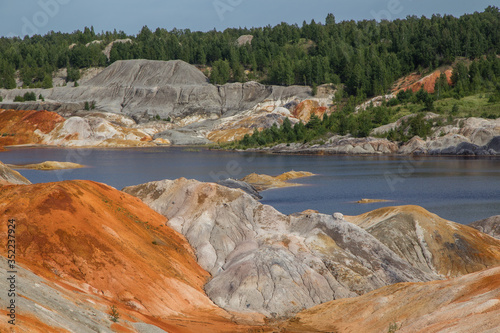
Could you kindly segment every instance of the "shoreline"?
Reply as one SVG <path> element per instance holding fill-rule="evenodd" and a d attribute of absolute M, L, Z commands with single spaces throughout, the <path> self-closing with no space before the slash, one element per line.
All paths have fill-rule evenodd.
<path fill-rule="evenodd" d="M 162 148 L 173 149 L 187 149 L 191 148 L 194 150 L 189 152 L 197 153 L 203 150 L 212 151 L 218 151 L 234 153 L 252 153 L 273 155 L 308 156 L 328 156 L 351 157 L 385 157 L 396 158 L 400 157 L 423 158 L 454 158 L 458 157 L 466 159 L 500 159 L 500 154 L 494 155 L 480 155 L 458 154 L 439 154 L 417 153 L 404 154 L 402 153 L 384 153 L 380 152 L 374 153 L 352 153 L 338 152 L 330 150 L 311 150 L 307 149 L 295 150 L 272 150 L 272 148 L 250 148 L 246 150 L 235 149 L 213 148 L 211 144 L 207 145 L 168 145 L 146 146 L 101 147 L 97 146 L 63 146 L 40 144 L 21 144 L 17 145 L 0 146 L 0 153 L 7 152 L 13 149 L 55 149 L 76 150 L 80 149 L 99 150 L 120 150 L 137 149 L 141 150 Z"/>

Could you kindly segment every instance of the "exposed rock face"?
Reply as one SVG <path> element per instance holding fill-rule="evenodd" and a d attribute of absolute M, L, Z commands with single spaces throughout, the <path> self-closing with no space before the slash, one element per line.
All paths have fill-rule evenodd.
<path fill-rule="evenodd" d="M 252 41 L 254 37 L 253 35 L 243 35 L 239 37 L 236 42 L 238 46 L 242 46 L 246 44 L 251 44 Z"/>
<path fill-rule="evenodd" d="M 16 223 L 17 264 L 19 268 L 19 296 L 16 304 L 23 309 L 18 318 L 21 327 L 38 327 L 40 332 L 68 330 L 74 332 L 148 331 L 158 327 L 169 332 L 203 331 L 218 332 L 246 331 L 247 326 L 237 327 L 230 319 L 230 315 L 215 306 L 204 293 L 203 286 L 210 275 L 196 263 L 193 250 L 184 237 L 165 225 L 166 218 L 150 209 L 138 199 L 105 185 L 88 181 L 66 181 L 58 183 L 0 187 L 0 211 L 3 218 L 0 224 L 0 231 L 3 239 L 7 239 L 7 219 L 14 218 Z M 111 304 L 116 305 L 121 316 L 118 326 L 113 326 L 107 314 Z M 7 298 L 3 296 L 0 301 L 5 316 Z M 2 259 L 0 271 L 6 271 L 6 260 Z M 0 254 L 7 257 L 7 247 L 2 247 Z M 0 324 L 2 331 L 8 325 L 4 319 Z M 7 280 L 3 278 L 0 285 L 6 288 Z"/>
<path fill-rule="evenodd" d="M 382 208 L 354 217 L 344 217 L 349 221 L 358 225 L 367 231 L 415 267 L 425 272 L 431 272 L 448 277 L 454 277 L 480 270 L 500 264 L 500 241 L 467 226 L 445 220 L 417 206 L 399 206 Z"/>
<path fill-rule="evenodd" d="M 395 154 L 398 150 L 398 145 L 386 139 L 381 139 L 369 137 L 365 138 L 354 138 L 350 136 L 333 136 L 326 143 L 313 145 L 297 143 L 287 144 L 279 144 L 273 147 L 269 148 L 249 149 L 249 151 L 268 151 L 274 153 L 316 154 L 350 154 L 354 155 L 359 154 L 376 155 L 385 154 Z"/>
<path fill-rule="evenodd" d="M 493 216 L 489 218 L 477 221 L 470 224 L 470 226 L 478 230 L 495 238 L 500 239 L 500 215 L 496 215 L 498 216 Z"/>
<path fill-rule="evenodd" d="M 150 121 L 152 117 L 158 115 L 162 118 L 172 117 L 179 120 L 187 117 L 199 115 L 206 119 L 216 119 L 233 115 L 239 112 L 252 109 L 258 104 L 267 100 L 271 100 L 281 105 L 298 96 L 302 98 L 310 97 L 310 88 L 293 86 L 289 87 L 273 86 L 266 86 L 253 82 L 227 84 L 223 86 L 217 86 L 209 84 L 207 78 L 195 67 L 179 60 L 169 61 L 136 60 L 116 61 L 90 80 L 78 87 L 59 87 L 44 90 L 29 89 L 37 94 L 42 93 L 46 100 L 44 109 L 48 108 L 47 104 L 59 103 L 55 110 L 62 110 L 77 102 L 81 105 L 86 101 L 95 101 L 97 109 L 132 116 L 141 121 Z M 25 92 L 21 90 L 0 90 L 6 102 L 13 100 L 16 95 Z M 40 102 L 32 103 L 34 110 Z"/>
<path fill-rule="evenodd" d="M 320 106 L 320 103 L 317 101 L 311 100 L 307 100 L 300 103 L 293 109 L 292 113 L 297 119 L 302 120 L 305 124 L 309 121 L 312 115 L 318 116 L 319 118 L 323 118 L 323 116 L 328 110 L 326 106 Z"/>
<path fill-rule="evenodd" d="M 182 136 L 168 132 L 161 134 L 157 138 L 172 139 L 177 144 L 193 144 L 193 138 L 203 137 L 203 141 L 196 139 L 195 145 L 208 142 L 207 135 L 211 141 L 221 141 L 225 138 L 231 138 L 228 133 L 208 134 L 221 127 L 231 127 L 226 118 L 235 116 L 243 122 L 244 118 L 240 113 L 258 113 L 264 110 L 268 113 L 278 115 L 281 121 L 285 115 L 281 113 L 290 111 L 282 107 L 295 99 L 299 102 L 311 96 L 311 87 L 287 86 L 265 86 L 255 82 L 232 83 L 221 86 L 209 84 L 204 74 L 195 67 L 179 60 L 170 61 L 128 60 L 114 63 L 89 80 L 77 87 L 57 87 L 50 89 L 6 90 L 0 89 L 0 93 L 4 99 L 0 106 L 15 109 L 51 110 L 66 115 L 82 109 L 85 102 L 95 101 L 96 110 L 121 114 L 133 117 L 136 122 L 143 123 L 152 121 L 158 117 L 162 119 L 172 118 L 177 127 L 183 127 Z M 42 94 L 46 98 L 45 102 L 12 103 L 16 95 L 22 94 L 31 90 L 37 95 Z M 242 135 L 248 132 L 248 128 L 244 127 Z M 156 131 L 153 135 L 163 131 Z"/>
<path fill-rule="evenodd" d="M 496 119 L 483 119 L 474 117 L 465 119 L 456 119 L 453 125 L 440 126 L 434 129 L 432 135 L 425 141 L 418 137 L 413 138 L 397 150 L 397 154 L 417 154 L 440 155 L 496 155 L 500 154 L 500 118 Z M 414 115 L 410 115 L 404 117 L 393 123 L 382 126 L 373 130 L 372 135 L 385 133 L 402 125 L 403 122 Z M 424 119 L 432 119 L 439 116 L 429 112 Z"/>
<path fill-rule="evenodd" d="M 386 287 L 356 298 L 338 300 L 317 306 L 300 313 L 286 325 L 285 332 L 388 332 L 390 327 L 395 331 L 403 333 L 424 333 L 451 332 L 458 333 L 481 332 L 496 332 L 500 326 L 500 268 L 497 267 L 449 280 L 424 283 L 412 283 L 398 284 Z"/>
<path fill-rule="evenodd" d="M 261 191 L 271 189 L 285 187 L 300 186 L 300 184 L 290 183 L 286 181 L 299 178 L 315 176 L 309 172 L 300 171 L 298 172 L 294 171 L 290 171 L 277 176 L 273 176 L 258 174 L 253 173 L 242 178 L 242 181 L 250 184 L 255 187 L 257 191 Z"/>
<path fill-rule="evenodd" d="M 0 146 L 23 144 L 31 144 L 42 143 L 42 136 L 49 133 L 55 129 L 59 124 L 64 123 L 65 119 L 59 115 L 55 113 L 47 111 L 26 111 L 4 110 L 0 109 L 0 131 L 2 135 L 0 138 Z"/>
<path fill-rule="evenodd" d="M 213 278 L 205 287 L 208 295 L 217 304 L 226 309 L 242 311 L 256 311 L 267 315 L 288 316 L 302 309 L 328 300 L 359 295 L 382 286 L 403 281 L 424 281 L 440 278 L 437 274 L 429 270 L 425 272 L 412 266 L 365 230 L 342 219 L 341 213 L 334 216 L 307 212 L 286 216 L 269 206 L 262 205 L 241 190 L 230 189 L 213 183 L 203 183 L 182 178 L 174 181 L 166 180 L 124 188 L 124 191 L 140 198 L 152 208 L 169 218 L 169 226 L 184 234 L 195 249 L 199 264 L 211 273 Z"/>
<path fill-rule="evenodd" d="M 0 161 L 0 185 L 8 185 L 10 184 L 27 185 L 32 183 L 18 172 L 5 165 L 5 164 Z"/>
<path fill-rule="evenodd" d="M 160 139 L 164 140 L 168 140 L 171 144 L 176 145 L 203 145 L 212 142 L 201 135 L 197 135 L 196 132 L 181 130 L 167 130 L 156 134 L 153 138 L 156 140 Z"/>
<path fill-rule="evenodd" d="M 243 190 L 245 192 L 250 195 L 255 199 L 258 200 L 262 199 L 262 197 L 259 193 L 257 189 L 253 186 L 245 181 L 228 178 L 228 179 L 218 181 L 217 184 L 230 188 L 239 189 Z"/>
<path fill-rule="evenodd" d="M 0 137 L 0 145 L 38 144 L 68 146 L 99 146 L 103 147 L 140 146 L 155 145 L 149 141 L 153 139 L 147 134 L 148 130 L 132 127 L 130 122 L 136 124 L 132 120 L 122 116 L 105 114 L 96 112 L 79 116 L 75 116 L 65 119 L 56 113 L 48 111 L 26 111 L 0 110 L 0 131 L 6 134 Z"/>
<path fill-rule="evenodd" d="M 445 148 L 439 149 L 432 149 L 428 150 L 428 155 L 473 155 L 477 156 L 492 155 L 500 155 L 500 149 L 495 143 L 500 140 L 500 137 L 494 137 L 488 144 L 484 146 L 479 146 L 475 144 L 465 141 L 460 142 L 456 145 L 452 145 Z"/>
<path fill-rule="evenodd" d="M 397 81 L 393 90 L 395 94 L 400 90 L 406 90 L 411 89 L 414 93 L 421 89 L 423 89 L 429 93 L 435 93 L 435 84 L 442 72 L 446 75 L 447 81 L 450 86 L 452 83 L 451 79 L 452 73 L 452 69 L 449 65 L 447 68 L 439 69 L 423 77 L 421 74 L 413 73 Z"/>

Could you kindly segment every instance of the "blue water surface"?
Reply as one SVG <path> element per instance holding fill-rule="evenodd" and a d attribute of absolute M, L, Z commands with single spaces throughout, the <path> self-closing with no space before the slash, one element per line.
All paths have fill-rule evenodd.
<path fill-rule="evenodd" d="M 421 206 L 444 218 L 465 224 L 494 215 L 500 215 L 500 158 L 424 157 L 420 158 L 375 156 L 333 156 L 279 155 L 202 150 L 179 147 L 162 147 L 158 148 L 96 149 L 26 148 L 16 148 L 0 154 L 0 160 L 5 163 L 14 164 L 38 163 L 45 161 L 65 161 L 83 164 L 88 167 L 81 169 L 52 171 L 18 170 L 33 183 L 78 179 L 86 179 L 106 183 L 118 189 L 128 186 L 162 179 L 191 178 L 203 181 L 213 181 L 226 178 L 240 178 L 252 172 L 275 175 L 291 170 L 312 172 L 318 175 L 293 181 L 306 186 L 264 191 L 262 202 L 273 206 L 285 214 L 312 209 L 328 214 L 339 212 L 348 215 L 357 215 L 383 206 L 412 204 Z M 388 203 L 360 204 L 353 203 L 363 198 L 392 200 Z"/>

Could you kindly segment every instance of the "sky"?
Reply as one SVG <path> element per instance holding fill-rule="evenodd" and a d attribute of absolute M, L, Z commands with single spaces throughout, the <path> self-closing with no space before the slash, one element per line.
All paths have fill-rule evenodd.
<path fill-rule="evenodd" d="M 334 13 L 337 22 L 345 20 L 382 19 L 391 19 L 404 18 L 409 15 L 425 16 L 429 17 L 435 14 L 460 16 L 464 14 L 483 10 L 490 5 L 499 6 L 499 0 L 385 0 L 310 0 L 306 1 L 290 0 L 140 0 L 0 0 L 0 35 L 9 37 L 39 34 L 43 35 L 50 31 L 71 32 L 93 26 L 95 32 L 121 30 L 128 34 L 137 34 L 144 25 L 154 31 L 158 27 L 170 30 L 174 28 L 196 31 L 221 30 L 230 27 L 259 27 L 278 24 L 282 22 L 302 24 L 304 20 L 309 22 L 313 19 L 317 22 L 324 22 L 327 13 Z"/>

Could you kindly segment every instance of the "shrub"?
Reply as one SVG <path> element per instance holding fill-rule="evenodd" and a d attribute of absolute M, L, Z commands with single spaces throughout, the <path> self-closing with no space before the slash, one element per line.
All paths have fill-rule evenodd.
<path fill-rule="evenodd" d="M 110 320 L 116 323 L 117 322 L 118 322 L 120 316 L 116 307 L 114 306 L 116 305 L 112 305 L 110 309 Z"/>
<path fill-rule="evenodd" d="M 399 104 L 400 100 L 397 98 L 393 98 L 389 100 L 388 100 L 386 104 L 389 107 L 395 106 Z"/>
<path fill-rule="evenodd" d="M 16 97 L 15 95 L 14 102 L 23 102 L 25 101 L 23 97 L 18 95 Z"/>
<path fill-rule="evenodd" d="M 24 101 L 36 101 L 36 96 L 34 92 L 26 92 L 23 97 L 24 97 Z"/>

